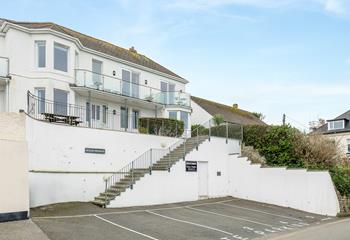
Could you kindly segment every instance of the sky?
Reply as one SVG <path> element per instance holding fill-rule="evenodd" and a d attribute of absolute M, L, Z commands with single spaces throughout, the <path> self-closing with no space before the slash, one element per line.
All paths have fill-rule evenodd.
<path fill-rule="evenodd" d="M 308 122 L 320 118 L 331 119 L 350 109 L 350 0 L 176 0 L 88 0 L 82 1 L 0 0 L 0 18 L 30 21 L 51 21 L 126 48 L 133 46 L 141 53 L 160 63 L 189 81 L 186 91 L 194 95 L 230 105 L 237 103 L 239 107 L 251 111 L 264 113 L 265 121 L 271 124 L 281 124 L 283 114 L 287 115 L 287 122 L 301 129 L 308 129 Z"/>

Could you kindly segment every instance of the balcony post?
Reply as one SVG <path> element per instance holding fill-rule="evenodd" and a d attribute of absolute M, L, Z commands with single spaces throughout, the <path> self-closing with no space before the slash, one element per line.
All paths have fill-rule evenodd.
<path fill-rule="evenodd" d="M 228 142 L 228 122 L 226 122 L 226 145 Z"/>

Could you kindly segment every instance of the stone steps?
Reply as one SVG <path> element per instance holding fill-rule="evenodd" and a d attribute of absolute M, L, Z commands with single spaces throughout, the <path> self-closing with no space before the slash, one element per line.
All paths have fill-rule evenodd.
<path fill-rule="evenodd" d="M 171 151 L 171 152 L 164 156 L 151 166 L 151 169 L 147 168 L 143 168 L 134 169 L 132 173 L 131 171 L 124 176 L 124 177 L 117 182 L 111 186 L 104 192 L 95 198 L 92 202 L 94 204 L 103 207 L 109 204 L 111 200 L 113 200 L 117 197 L 121 195 L 121 193 L 126 191 L 126 189 L 130 187 L 147 174 L 150 173 L 150 170 L 159 171 L 169 171 L 171 167 L 175 164 L 186 155 L 192 151 L 203 142 L 209 138 L 201 136 L 197 138 L 195 137 L 187 140 L 186 143 L 185 150 L 183 144 L 181 144 L 176 148 Z"/>

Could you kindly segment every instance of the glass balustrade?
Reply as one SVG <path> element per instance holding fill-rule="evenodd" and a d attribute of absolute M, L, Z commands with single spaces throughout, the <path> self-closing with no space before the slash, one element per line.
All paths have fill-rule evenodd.
<path fill-rule="evenodd" d="M 0 57 L 0 77 L 7 77 L 9 73 L 8 71 L 9 67 L 9 60 L 8 58 Z"/>
<path fill-rule="evenodd" d="M 174 105 L 188 107 L 190 106 L 190 95 L 184 92 L 162 92 L 161 90 L 147 86 L 133 83 L 129 81 L 124 81 L 120 79 L 113 77 L 104 75 L 97 73 L 92 72 L 88 70 L 76 69 L 76 85 L 80 87 L 85 87 L 125 96 L 139 99 L 151 102 L 167 105 Z"/>

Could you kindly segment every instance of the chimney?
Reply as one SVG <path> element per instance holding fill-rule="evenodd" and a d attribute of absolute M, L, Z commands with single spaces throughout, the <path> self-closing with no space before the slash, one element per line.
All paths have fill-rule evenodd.
<path fill-rule="evenodd" d="M 238 109 L 238 105 L 239 104 L 235 103 L 231 106 L 235 109 Z"/>
<path fill-rule="evenodd" d="M 133 45 L 130 49 L 129 47 L 129 51 L 133 53 L 137 53 L 136 49 L 135 49 Z"/>

